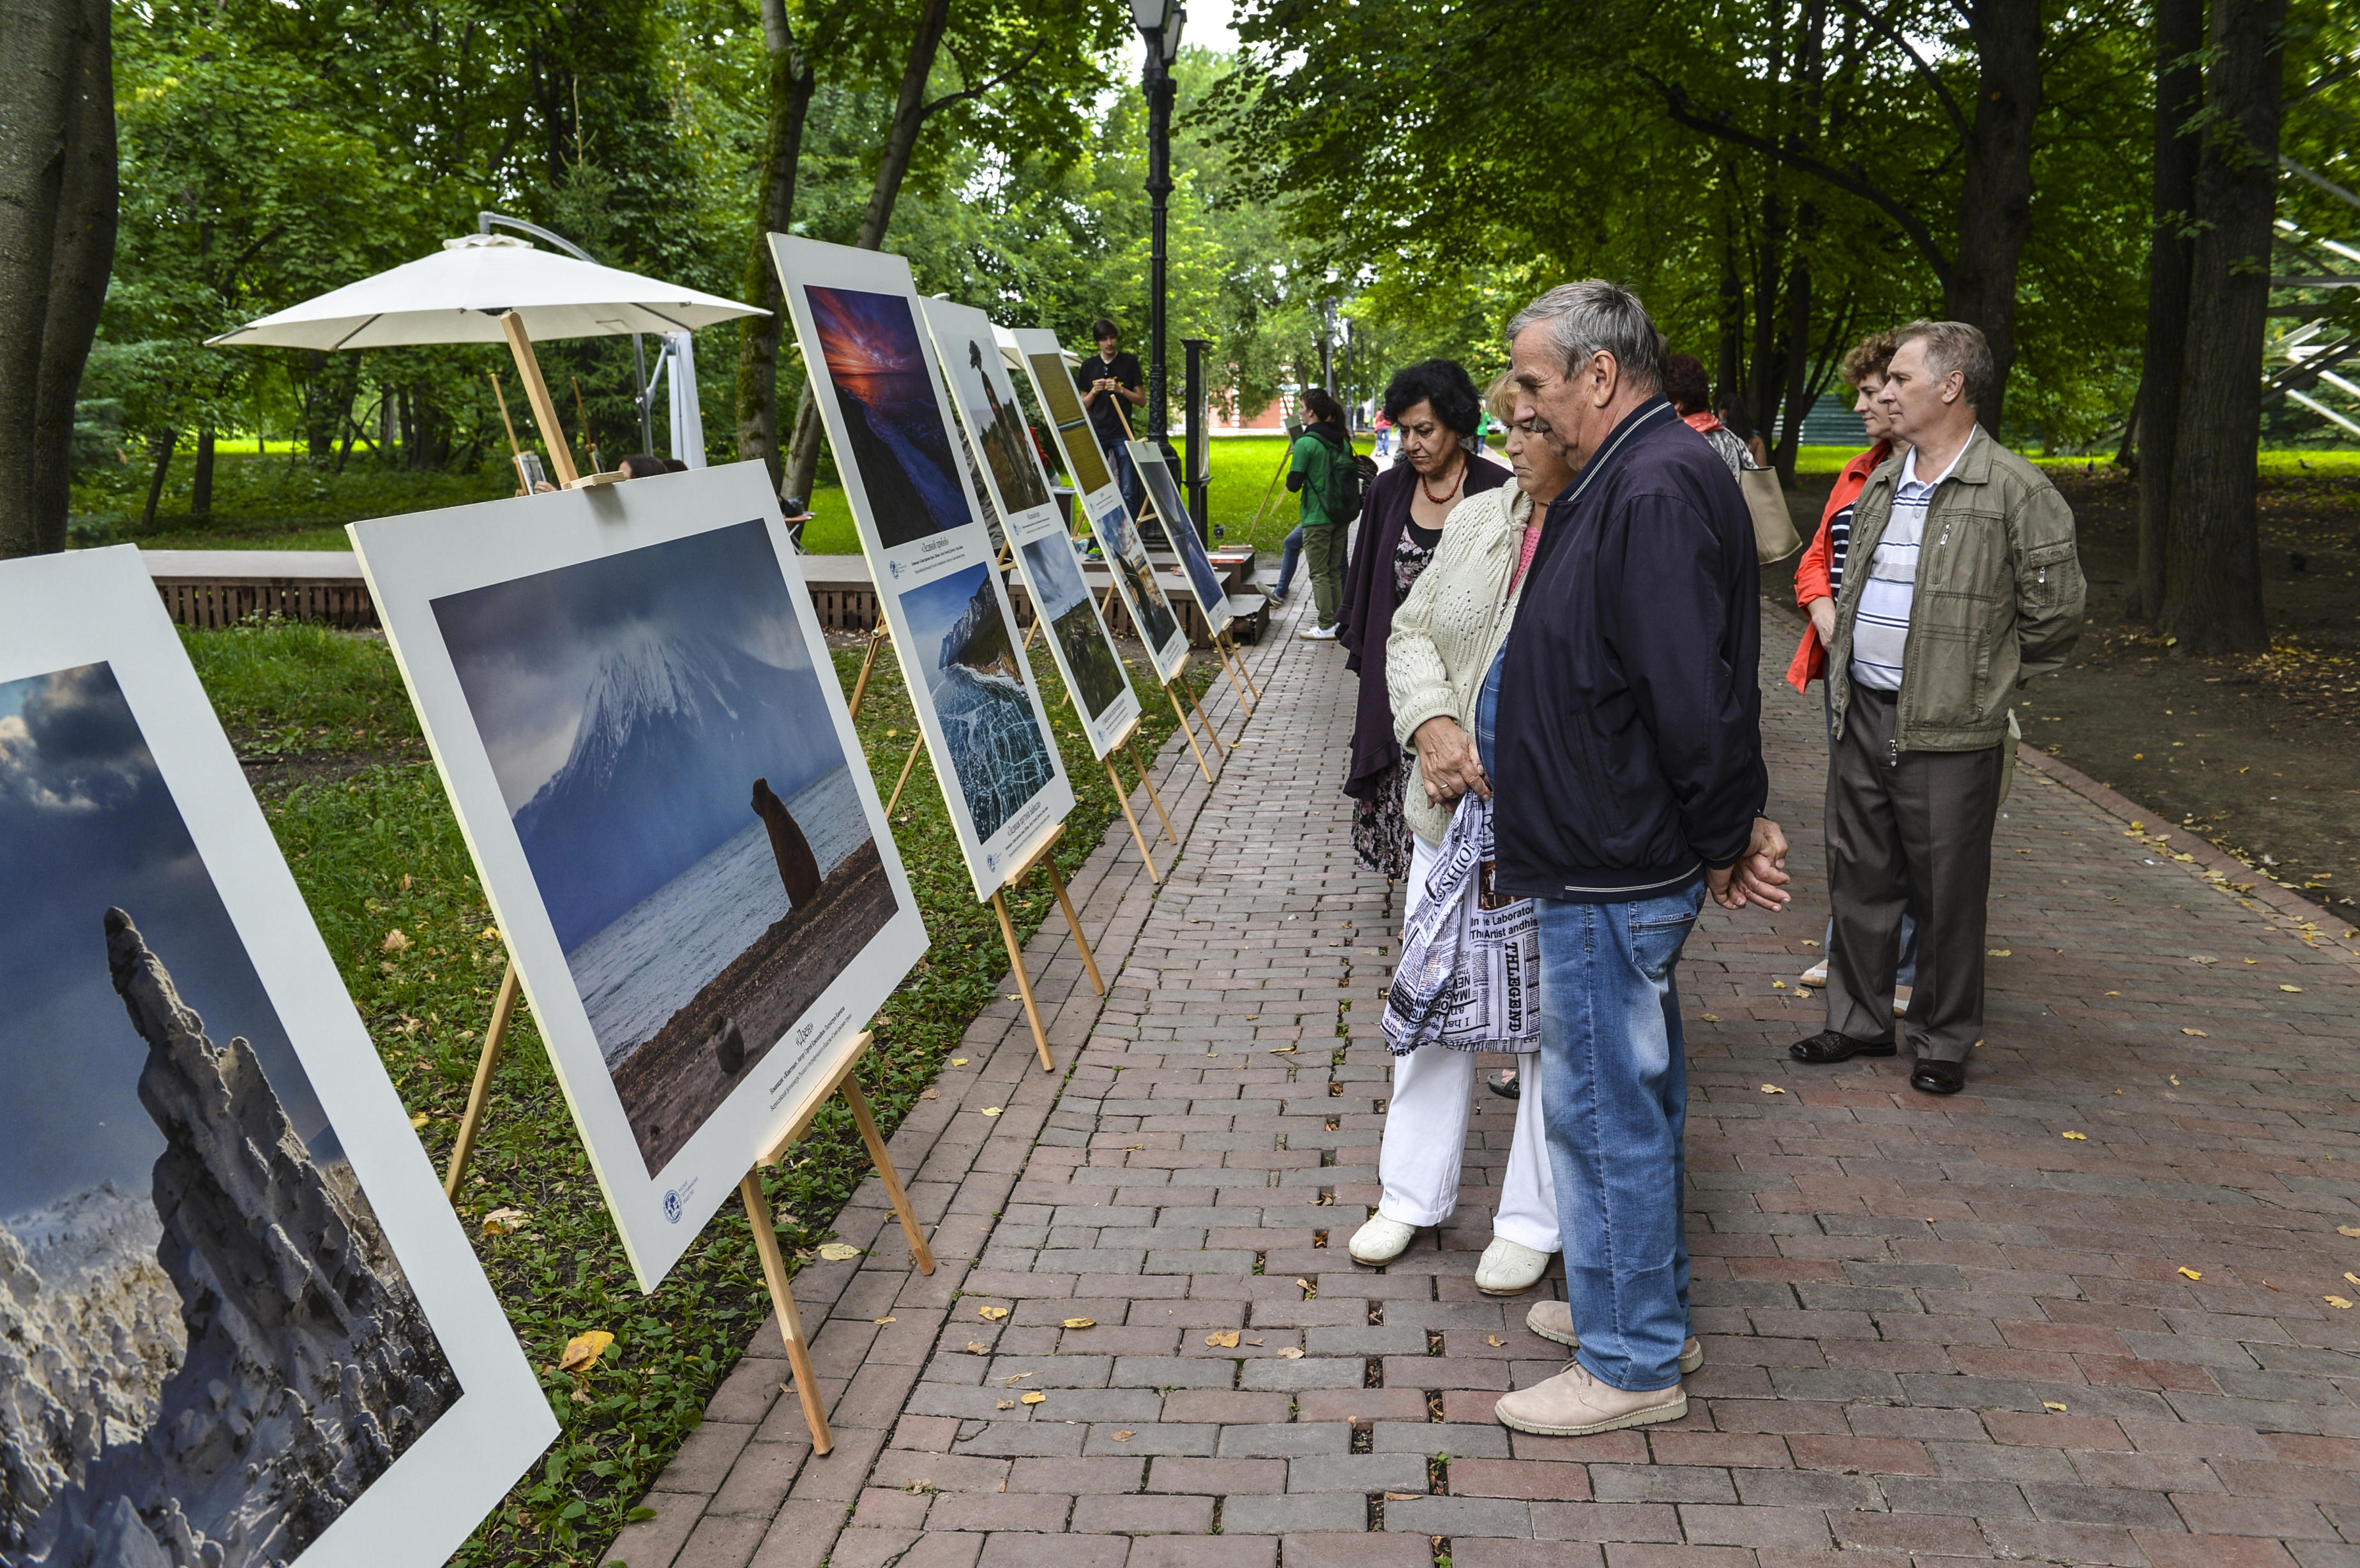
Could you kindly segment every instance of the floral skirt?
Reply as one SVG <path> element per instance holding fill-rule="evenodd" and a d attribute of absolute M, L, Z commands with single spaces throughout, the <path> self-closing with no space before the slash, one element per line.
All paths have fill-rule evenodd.
<path fill-rule="evenodd" d="M 1397 763 L 1377 777 L 1371 796 L 1358 800 L 1352 839 L 1359 866 L 1395 882 L 1407 882 L 1411 868 L 1413 832 L 1406 822 L 1404 805 L 1408 769 Z"/>

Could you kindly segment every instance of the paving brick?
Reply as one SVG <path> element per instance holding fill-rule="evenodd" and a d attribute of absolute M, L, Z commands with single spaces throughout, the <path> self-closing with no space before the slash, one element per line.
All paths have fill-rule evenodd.
<path fill-rule="evenodd" d="M 1365 1530 L 1368 1504 L 1363 1494 L 1339 1493 L 1274 1495 L 1240 1494 L 1228 1497 L 1222 1503 L 1222 1530 L 1229 1535 L 1291 1535 L 1299 1531 L 1320 1533 L 1348 1532 L 1356 1528 Z"/>
<path fill-rule="evenodd" d="M 1282 1541 L 1284 1568 L 1431 1568 L 1431 1548 L 1424 1541 L 1411 1536 L 1341 1531 L 1287 1533 Z M 1524 1568 L 1523 1564 L 1486 1557 L 1480 1568 Z M 1500 1545 L 1508 1543 L 1470 1541 L 1469 1545 Z M 1454 1551 L 1453 1568 L 1459 1568 L 1462 1560 Z M 1545 1568 L 1537 1561 L 1530 1568 Z"/>
<path fill-rule="evenodd" d="M 1206 1497 L 1091 1495 L 1075 1498 L 1070 1528 L 1077 1534 L 1120 1534 L 1201 1533 L 1212 1529 L 1215 1499 Z"/>

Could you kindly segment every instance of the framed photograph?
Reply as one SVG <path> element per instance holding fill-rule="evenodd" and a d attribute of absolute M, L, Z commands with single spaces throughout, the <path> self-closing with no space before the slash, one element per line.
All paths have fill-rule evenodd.
<path fill-rule="evenodd" d="M 1054 332 L 1046 329 L 1000 329 L 1000 339 L 1014 347 L 1027 369 L 1037 402 L 1049 418 L 1066 473 L 1072 476 L 1087 515 L 1094 517 L 1105 506 L 1120 506 L 1119 484 L 1108 465 L 1086 410 L 1081 406 L 1072 373 Z"/>
<path fill-rule="evenodd" d="M 357 524 L 348 528 L 442 775 L 640 1285 L 650 1290 L 783 1127 L 805 1087 L 837 1066 L 851 1040 L 925 949 L 926 938 L 763 466 L 757 462 Z"/>
<path fill-rule="evenodd" d="M 1148 498 L 1161 520 L 1212 633 L 1220 633 L 1232 618 L 1226 594 L 1181 496 L 1176 477 L 1153 442 L 1134 440 L 1127 448 L 1144 483 Z"/>
<path fill-rule="evenodd" d="M 989 320 L 979 310 L 928 299 L 921 303 L 972 447 L 981 453 L 981 477 L 1000 515 L 1036 616 L 1045 624 L 1052 656 L 1073 697 L 1094 756 L 1102 759 L 1134 726 L 1141 707 L 1094 602 L 1085 587 L 1078 557 L 1055 504 Z"/>
<path fill-rule="evenodd" d="M 958 473 L 969 455 L 943 391 L 948 387 L 904 260 L 899 256 L 772 234 L 770 244 L 806 363 L 821 386 L 816 396 L 894 648 L 978 898 L 987 899 L 1022 869 L 1071 811 L 1074 797 L 1042 698 L 1032 679 L 981 508 L 997 504 L 989 490 L 972 490 Z M 939 432 L 944 478 L 960 520 L 930 510 L 923 529 L 908 525 L 910 502 L 886 457 L 907 468 L 927 429 Z M 988 444 L 974 466 L 989 487 Z M 1002 452 L 1013 475 L 1018 452 Z M 890 421 L 873 410 L 890 406 Z M 978 345 L 988 364 L 992 344 Z"/>
<path fill-rule="evenodd" d="M 558 1425 L 428 1160 L 134 547 L 0 561 L 0 1056 L 11 1085 L 0 1102 L 0 1560 L 12 1563 L 300 1563 L 303 1568 L 389 1568 L 443 1561 L 555 1436 Z"/>

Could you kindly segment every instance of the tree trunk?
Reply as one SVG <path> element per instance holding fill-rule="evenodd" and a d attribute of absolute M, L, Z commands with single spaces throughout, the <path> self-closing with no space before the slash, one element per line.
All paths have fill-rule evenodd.
<path fill-rule="evenodd" d="M 141 522 L 141 533 L 150 532 L 155 526 L 170 462 L 177 442 L 177 432 L 168 430 L 156 431 L 150 438 L 149 452 L 155 462 Z"/>
<path fill-rule="evenodd" d="M 740 331 L 736 406 L 738 453 L 741 460 L 760 459 L 767 466 L 775 491 L 784 474 L 779 435 L 777 363 L 788 313 L 768 235 L 788 232 L 792 222 L 801 145 L 810 103 L 815 90 L 815 71 L 810 59 L 796 44 L 783 0 L 761 0 L 760 12 L 768 65 L 768 130 L 762 185 L 741 297 L 772 313 L 745 319 Z"/>
<path fill-rule="evenodd" d="M 191 514 L 192 523 L 202 525 L 211 522 L 215 461 L 215 438 L 213 429 L 205 428 L 199 430 L 192 478 Z"/>
<path fill-rule="evenodd" d="M 1765 432 L 1778 435 L 1771 455 L 1784 488 L 1795 486 L 1802 423 L 1809 398 L 1808 387 L 1810 316 L 1812 306 L 1812 279 L 1808 261 L 1798 257 L 1791 267 L 1787 281 L 1787 338 L 1784 395 L 1786 419 L 1783 432 Z"/>
<path fill-rule="evenodd" d="M 1714 408 L 1717 412 L 1722 401 L 1735 395 L 1740 376 L 1744 309 L 1744 287 L 1736 267 L 1733 242 L 1724 240 L 1718 304 L 1719 335 Z"/>
<path fill-rule="evenodd" d="M 2015 351 L 2014 324 L 2018 263 L 2031 227 L 2031 138 L 2043 100 L 2040 0 L 1980 0 L 1971 11 L 1979 70 L 1974 121 L 1964 140 L 1965 168 L 1961 190 L 1955 265 L 1944 281 L 1946 313 L 1982 329 L 1994 358 L 1993 393 L 1977 411 L 1981 424 L 1996 435 Z"/>
<path fill-rule="evenodd" d="M 109 19 L 105 0 L 57 0 L 51 5 L 0 5 L 0 450 L 16 452 L 26 465 L 14 483 L 0 485 L 0 557 L 62 550 L 70 501 L 74 406 L 112 264 L 116 214 L 116 170 Z"/>
<path fill-rule="evenodd" d="M 884 144 L 870 198 L 855 241 L 858 248 L 878 249 L 881 245 L 928 111 L 923 93 L 947 25 L 949 0 L 927 0 L 911 45 L 893 117 Z M 822 430 L 814 398 L 816 375 L 807 375 L 797 413 L 781 494 L 808 497 L 816 471 Z"/>
<path fill-rule="evenodd" d="M 2268 642 L 2262 607 L 2256 496 L 2262 351 L 2267 310 L 2279 140 L 2286 0 L 2213 0 L 2204 127 L 2196 183 L 2197 237 L 2191 264 L 2190 308 L 2171 474 L 2160 627 L 2185 654 L 2260 648 Z"/>
<path fill-rule="evenodd" d="M 2182 130 L 2202 106 L 2203 84 L 2200 55 L 2204 40 L 2204 0 L 2155 0 L 2156 101 L 2149 296 L 2143 370 L 2136 408 L 2139 491 L 2137 575 L 2126 610 L 2135 617 L 2154 620 L 2165 602 L 2166 542 L 2190 305 L 2190 273 L 2200 141 Z"/>

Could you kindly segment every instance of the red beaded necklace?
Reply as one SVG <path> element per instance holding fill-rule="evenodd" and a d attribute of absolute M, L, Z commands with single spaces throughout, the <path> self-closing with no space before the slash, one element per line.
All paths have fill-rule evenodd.
<path fill-rule="evenodd" d="M 1450 488 L 1439 496 L 1434 495 L 1422 474 L 1418 476 L 1421 492 L 1430 505 L 1440 506 L 1448 504 L 1461 490 L 1466 474 L 1465 461 L 1462 454 L 1457 476 Z"/>

